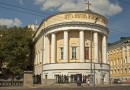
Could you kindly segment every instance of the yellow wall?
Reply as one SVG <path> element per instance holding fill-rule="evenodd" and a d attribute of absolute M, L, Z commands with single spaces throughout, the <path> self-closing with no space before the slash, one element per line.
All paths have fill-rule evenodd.
<path fill-rule="evenodd" d="M 43 44 L 44 40 L 43 35 L 37 42 L 34 47 L 35 47 L 35 51 L 34 49 L 35 53 L 35 56 L 37 54 L 42 50 L 43 50 L 44 45 Z M 41 64 L 40 62 L 39 64 Z M 34 56 L 34 58 L 35 58 L 35 57 Z"/>
<path fill-rule="evenodd" d="M 57 44 L 56 48 L 57 52 L 57 57 L 56 62 L 63 62 L 63 60 L 61 60 L 60 55 L 60 48 L 64 46 L 64 38 L 63 40 L 64 36 L 64 32 L 58 32 L 56 35 L 57 39 L 55 40 L 57 40 Z"/>
<path fill-rule="evenodd" d="M 115 76 L 118 77 L 126 76 L 130 76 L 130 66 L 129 68 L 130 64 L 130 63 L 123 63 L 122 65 L 122 51 L 121 47 L 116 47 L 108 51 L 108 55 L 109 63 L 111 67 L 111 77 Z M 121 66 L 122 68 L 123 66 L 123 72 L 122 70 Z M 130 54 L 130 49 L 129 52 Z M 126 51 L 125 54 L 126 56 Z M 130 55 L 129 56 L 130 58 Z"/>
<path fill-rule="evenodd" d="M 73 30 L 71 31 L 69 31 L 69 62 L 79 62 L 79 31 Z M 77 49 L 77 53 L 76 60 L 72 60 L 72 47 L 77 47 L 76 51 Z"/>

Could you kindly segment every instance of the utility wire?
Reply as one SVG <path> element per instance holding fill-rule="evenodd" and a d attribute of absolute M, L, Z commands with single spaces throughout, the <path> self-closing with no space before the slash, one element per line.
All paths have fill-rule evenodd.
<path fill-rule="evenodd" d="M 124 3 L 128 5 L 130 5 L 130 3 L 122 0 L 119 0 L 119 1 Z"/>
<path fill-rule="evenodd" d="M 51 14 L 45 13 L 31 9 L 26 8 L 14 5 L 1 2 L 0 3 L 0 4 L 9 6 L 13 7 L 17 8 L 16 7 L 21 9 L 28 10 L 29 11 L 38 13 L 43 15 L 47 17 L 48 16 Z M 58 19 L 54 18 L 51 19 L 57 20 L 61 20 L 65 18 L 57 16 L 55 16 L 59 18 Z M 15 11 L 17 11 L 16 9 Z M 22 13 L 24 13 L 23 11 Z M 41 16 L 40 14 L 39 16 Z M 38 16 L 38 15 L 37 14 L 37 16 Z M 42 17 L 43 17 L 43 16 L 42 15 Z"/>
<path fill-rule="evenodd" d="M 0 6 L 2 8 L 15 11 L 23 13 L 29 14 L 41 17 L 44 17 L 42 15 L 38 15 L 33 13 L 22 11 L 10 8 L 6 7 Z"/>
<path fill-rule="evenodd" d="M 11 10 L 16 11 L 21 13 L 30 14 L 35 16 L 44 17 L 43 15 L 40 15 L 28 12 L 23 11 L 10 8 L 6 7 L 0 6 L 0 8 L 8 9 Z M 62 18 L 61 17 L 57 19 L 53 17 L 50 19 L 62 21 L 64 19 Z M 58 17 L 58 16 L 57 15 L 57 17 Z"/>
<path fill-rule="evenodd" d="M 130 35 L 130 33 L 126 33 L 115 29 L 111 29 L 110 27 L 109 31 L 112 32 L 124 35 Z"/>
<path fill-rule="evenodd" d="M 6 3 L 0 2 L 0 4 L 9 6 L 13 7 L 17 8 L 15 7 L 26 10 L 33 12 L 35 12 L 43 15 L 34 14 L 34 13 L 27 12 L 23 11 L 10 8 L 6 7 L 0 6 L 2 8 L 11 10 L 19 12 L 33 15 L 41 17 L 44 17 L 42 16 L 44 15 L 48 15 L 47 16 L 51 14 L 41 12 L 39 11 L 34 10 L 22 7 L 13 5 L 12 4 L 8 4 Z M 125 33 L 118 30 L 112 30 L 111 28 L 110 32 L 114 32 L 114 33 L 125 35 L 129 33 Z M 58 20 L 61 21 L 65 18 L 62 17 L 56 16 L 60 18 L 57 19 L 52 17 L 52 19 Z M 129 5 L 130 5 L 130 3 L 124 1 L 122 0 L 118 0 L 125 3 Z M 117 32 L 116 33 L 116 31 L 117 31 Z M 120 32 L 121 33 L 119 33 L 119 32 Z"/>
<path fill-rule="evenodd" d="M 9 6 L 13 7 L 17 8 L 15 7 L 22 9 L 35 12 L 38 13 L 47 15 L 51 15 L 46 13 L 45 13 L 31 9 L 26 8 L 14 5 L 1 2 L 0 3 L 0 4 Z"/>
<path fill-rule="evenodd" d="M 41 15 L 39 15 L 27 12 L 14 9 L 6 7 L 0 6 L 2 8 L 15 11 L 23 13 L 29 14 L 41 17 L 44 17 Z M 110 31 L 111 32 L 122 35 L 126 35 L 127 34 L 128 36 L 128 33 L 125 33 L 118 30 L 109 29 Z M 54 19 L 54 18 L 53 17 L 53 19 Z M 119 32 L 120 32 L 120 33 L 119 34 Z"/>

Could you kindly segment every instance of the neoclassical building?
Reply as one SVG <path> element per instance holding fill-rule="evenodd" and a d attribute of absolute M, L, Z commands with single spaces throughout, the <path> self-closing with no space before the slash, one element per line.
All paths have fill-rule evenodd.
<path fill-rule="evenodd" d="M 110 67 L 108 63 L 107 54 L 107 37 L 109 30 L 107 27 L 107 19 L 103 16 L 99 14 L 95 13 L 90 10 L 85 10 L 87 11 L 76 11 L 62 12 L 54 14 L 48 17 L 42 21 L 34 35 L 34 44 L 35 42 L 34 49 L 34 57 L 35 55 L 34 62 L 34 74 L 40 74 L 42 79 L 42 84 L 55 83 L 57 80 L 58 76 L 65 76 L 64 80 L 61 81 L 63 82 L 65 81 L 70 82 L 76 82 L 76 77 L 77 73 L 82 75 L 82 79 L 83 81 L 92 77 L 92 83 L 96 85 L 103 83 L 105 84 L 109 84 L 110 73 Z"/>
<path fill-rule="evenodd" d="M 130 80 L 130 37 L 121 37 L 121 38 L 120 40 L 109 44 L 108 47 L 108 60 L 111 67 L 111 71 L 110 76 L 111 74 L 111 80 L 113 81 L 115 79 L 119 79 L 123 81 L 124 82 L 128 80 Z"/>

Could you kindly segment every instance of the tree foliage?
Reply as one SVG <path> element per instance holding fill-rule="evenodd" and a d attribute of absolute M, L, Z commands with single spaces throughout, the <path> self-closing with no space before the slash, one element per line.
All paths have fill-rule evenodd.
<path fill-rule="evenodd" d="M 1 59 L 2 63 L 6 63 L 7 67 L 11 72 L 15 73 L 19 73 L 23 72 L 24 68 L 22 68 L 26 65 L 33 64 L 31 60 L 31 52 L 33 44 L 32 43 L 32 32 L 33 34 L 32 30 L 30 30 L 26 27 L 14 27 L 8 28 L 5 26 L 0 26 L 0 61 Z"/>

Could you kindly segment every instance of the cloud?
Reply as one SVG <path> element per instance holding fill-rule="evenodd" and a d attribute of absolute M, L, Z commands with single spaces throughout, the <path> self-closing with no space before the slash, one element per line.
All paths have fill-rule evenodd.
<path fill-rule="evenodd" d="M 23 23 L 17 18 L 11 19 L 2 19 L 4 18 L 0 19 L 0 25 L 7 25 L 9 27 L 15 26 L 19 26 Z"/>
<path fill-rule="evenodd" d="M 19 0 L 20 5 L 23 5 L 23 0 Z"/>
<path fill-rule="evenodd" d="M 35 0 L 34 4 L 35 2 L 35 4 L 40 6 L 43 11 L 50 10 L 54 9 L 52 10 L 63 11 L 73 11 L 71 10 L 75 11 L 78 10 L 82 11 L 87 9 L 87 5 L 84 3 L 87 3 L 83 0 Z M 91 10 L 95 12 L 99 13 L 106 16 L 111 16 L 116 14 L 122 11 L 122 9 L 118 3 L 112 3 L 108 0 L 89 0 L 92 5 L 90 7 Z"/>

